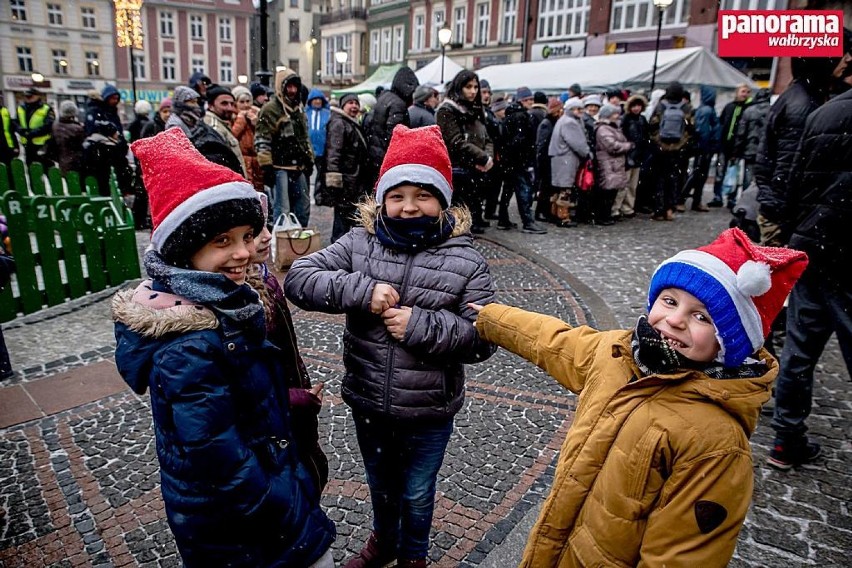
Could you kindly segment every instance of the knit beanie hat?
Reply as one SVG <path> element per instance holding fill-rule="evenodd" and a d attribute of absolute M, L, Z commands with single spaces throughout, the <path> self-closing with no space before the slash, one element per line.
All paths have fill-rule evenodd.
<path fill-rule="evenodd" d="M 516 92 L 515 101 L 521 101 L 521 100 L 533 98 L 533 94 L 531 90 L 527 87 L 519 87 Z"/>
<path fill-rule="evenodd" d="M 165 97 L 167 98 L 162 99 L 159 105 L 158 109 L 171 108 L 172 106 L 172 99 L 169 97 Z"/>
<path fill-rule="evenodd" d="M 598 114 L 598 118 L 604 120 L 609 118 L 613 115 L 621 112 L 621 108 L 618 106 L 610 104 L 605 104 L 600 110 Z"/>
<path fill-rule="evenodd" d="M 250 92 L 253 98 L 256 98 L 263 95 L 267 94 L 267 88 L 259 82 L 252 82 L 249 87 Z"/>
<path fill-rule="evenodd" d="M 69 118 L 73 117 L 78 116 L 79 110 L 76 104 L 73 101 L 67 100 L 60 103 L 60 118 Z"/>
<path fill-rule="evenodd" d="M 436 125 L 410 129 L 402 125 L 397 125 L 393 131 L 389 145 L 380 169 L 378 182 L 376 188 L 376 201 L 381 204 L 387 192 L 403 184 L 429 186 L 437 191 L 437 196 L 445 208 L 451 203 L 453 190 L 452 183 L 452 168 L 447 149 L 442 136 L 440 128 Z"/>
<path fill-rule="evenodd" d="M 131 145 L 132 152 L 140 162 L 144 184 L 149 196 L 153 228 L 150 245 L 162 255 L 168 264 L 183 267 L 189 265 L 189 259 L 216 235 L 242 225 L 249 225 L 259 233 L 264 223 L 260 202 L 252 185 L 241 176 L 228 168 L 209 161 L 195 148 L 180 128 L 173 128 L 151 137 L 138 140 Z"/>
<path fill-rule="evenodd" d="M 491 90 L 490 83 L 485 79 L 480 79 L 479 83 L 480 85 L 480 92 L 484 90 Z"/>
<path fill-rule="evenodd" d="M 429 99 L 429 98 L 437 93 L 433 88 L 426 85 L 420 85 L 415 89 L 413 97 L 413 101 L 416 103 L 422 103 Z"/>
<path fill-rule="evenodd" d="M 536 91 L 533 96 L 535 104 L 539 104 L 546 105 L 548 101 L 547 95 L 543 92 L 539 91 Z"/>
<path fill-rule="evenodd" d="M 201 97 L 196 91 L 188 87 L 184 86 L 179 86 L 175 88 L 174 93 L 172 99 L 174 103 L 185 103 L 192 100 L 196 100 Z"/>
<path fill-rule="evenodd" d="M 562 103 L 558 97 L 552 97 L 548 99 L 547 106 L 547 110 L 548 114 L 554 114 L 558 112 L 563 107 Z"/>
<path fill-rule="evenodd" d="M 246 86 L 239 85 L 230 90 L 236 102 L 242 97 L 248 97 L 249 99 L 253 99 L 251 92 Z"/>
<path fill-rule="evenodd" d="M 347 93 L 342 96 L 339 101 L 339 108 L 343 108 L 347 102 L 353 100 L 358 101 L 360 106 L 360 100 L 357 94 L 351 93 Z"/>
<path fill-rule="evenodd" d="M 217 98 L 223 95 L 228 95 L 235 98 L 231 91 L 225 87 L 218 84 L 212 84 L 207 88 L 206 95 L 206 99 L 208 103 L 212 105 Z"/>
<path fill-rule="evenodd" d="M 754 244 L 744 232 L 736 227 L 725 231 L 712 243 L 694 250 L 681 251 L 660 265 L 651 278 L 648 300 L 649 310 L 663 289 L 674 287 L 690 293 L 704 303 L 716 328 L 717 338 L 721 347 L 720 358 L 725 367 L 737 367 L 761 346 L 791 289 L 807 266 L 807 254 L 793 249 L 761 246 Z"/>

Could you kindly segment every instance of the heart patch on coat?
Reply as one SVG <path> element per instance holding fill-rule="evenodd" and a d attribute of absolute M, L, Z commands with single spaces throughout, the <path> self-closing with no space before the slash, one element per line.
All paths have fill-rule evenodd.
<path fill-rule="evenodd" d="M 696 521 L 700 530 L 703 534 L 708 534 L 716 528 L 721 525 L 727 516 L 727 510 L 720 504 L 710 501 L 700 500 L 694 505 Z"/>

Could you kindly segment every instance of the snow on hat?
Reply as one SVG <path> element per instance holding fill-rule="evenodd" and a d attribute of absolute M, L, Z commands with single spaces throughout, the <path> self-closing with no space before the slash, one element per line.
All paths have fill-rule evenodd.
<path fill-rule="evenodd" d="M 380 169 L 378 182 L 376 188 L 376 200 L 380 205 L 388 191 L 403 184 L 426 185 L 436 189 L 445 207 L 451 203 L 453 189 L 452 184 L 452 168 L 447 149 L 442 136 L 440 128 L 436 125 L 410 129 L 402 125 L 397 125 L 393 130 L 390 142 Z"/>
<path fill-rule="evenodd" d="M 648 300 L 649 310 L 663 289 L 673 287 L 690 293 L 704 303 L 716 328 L 717 338 L 721 347 L 720 357 L 725 367 L 737 367 L 761 346 L 791 289 L 807 265 L 807 254 L 793 249 L 755 245 L 741 229 L 733 228 L 725 231 L 712 243 L 694 250 L 681 251 L 660 265 L 651 278 Z"/>
<path fill-rule="evenodd" d="M 169 264 L 182 265 L 214 236 L 237 226 L 250 225 L 258 232 L 264 224 L 259 199 L 252 185 L 241 176 L 228 168 L 209 161 L 195 148 L 180 128 L 172 128 L 155 136 L 138 140 L 131 145 L 131 150 L 140 163 L 145 187 L 148 193 L 153 226 L 151 245 L 156 251 L 161 253 Z"/>

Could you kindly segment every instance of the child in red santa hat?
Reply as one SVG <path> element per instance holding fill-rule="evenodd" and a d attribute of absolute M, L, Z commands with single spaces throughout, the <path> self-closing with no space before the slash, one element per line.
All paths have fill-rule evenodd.
<path fill-rule="evenodd" d="M 471 306 L 479 311 L 476 326 L 481 336 L 533 362 L 579 396 L 576 416 L 562 448 L 551 492 L 527 543 L 522 566 L 588 565 L 723 566 L 730 560 L 753 493 L 753 463 L 749 441 L 778 370 L 778 363 L 762 346 L 770 326 L 807 263 L 806 254 L 791 249 L 757 246 L 739 229 L 728 229 L 709 245 L 677 254 L 660 265 L 652 276 L 648 296 L 649 314 L 640 317 L 635 329 L 600 331 L 584 326 L 574 328 L 555 318 L 503 305 Z"/>
<path fill-rule="evenodd" d="M 257 191 L 238 174 L 204 159 L 180 129 L 173 129 L 135 142 L 131 147 L 141 166 L 145 186 L 149 194 L 153 226 L 151 246 L 143 261 L 149 278 L 133 290 L 119 292 L 111 302 L 117 341 L 115 360 L 121 375 L 138 395 L 149 391 L 161 478 L 161 489 L 169 524 L 185 566 L 334 566 L 330 548 L 336 528 L 319 507 L 320 495 L 299 457 L 289 414 L 285 377 L 295 370 L 284 368 L 279 350 L 265 339 L 264 309 L 256 292 L 246 282 L 256 235 L 265 223 Z"/>
<path fill-rule="evenodd" d="M 360 205 L 360 227 L 351 230 L 329 247 L 294 262 L 283 285 L 288 299 L 303 309 L 347 314 L 344 359 L 346 370 L 342 386 L 342 399 L 351 407 L 373 505 L 373 532 L 359 555 L 349 560 L 347 568 L 383 566 L 395 561 L 400 568 L 426 566 L 437 477 L 453 427 L 453 421 L 464 400 L 464 364 L 485 361 L 496 348 L 478 337 L 473 325 L 475 313 L 467 304 L 493 301 L 493 283 L 485 260 L 473 246 L 470 212 L 450 205 L 452 198 L 452 166 L 438 126 L 410 129 L 400 125 L 395 128 L 380 171 L 374 199 Z"/>

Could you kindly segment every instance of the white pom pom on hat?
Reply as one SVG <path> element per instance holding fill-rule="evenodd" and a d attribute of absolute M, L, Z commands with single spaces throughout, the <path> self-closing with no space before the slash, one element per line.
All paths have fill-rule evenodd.
<path fill-rule="evenodd" d="M 771 279 L 771 272 L 768 264 L 749 260 L 744 262 L 736 274 L 736 280 L 737 288 L 744 294 L 751 297 L 761 296 L 770 290 L 772 284 Z"/>

